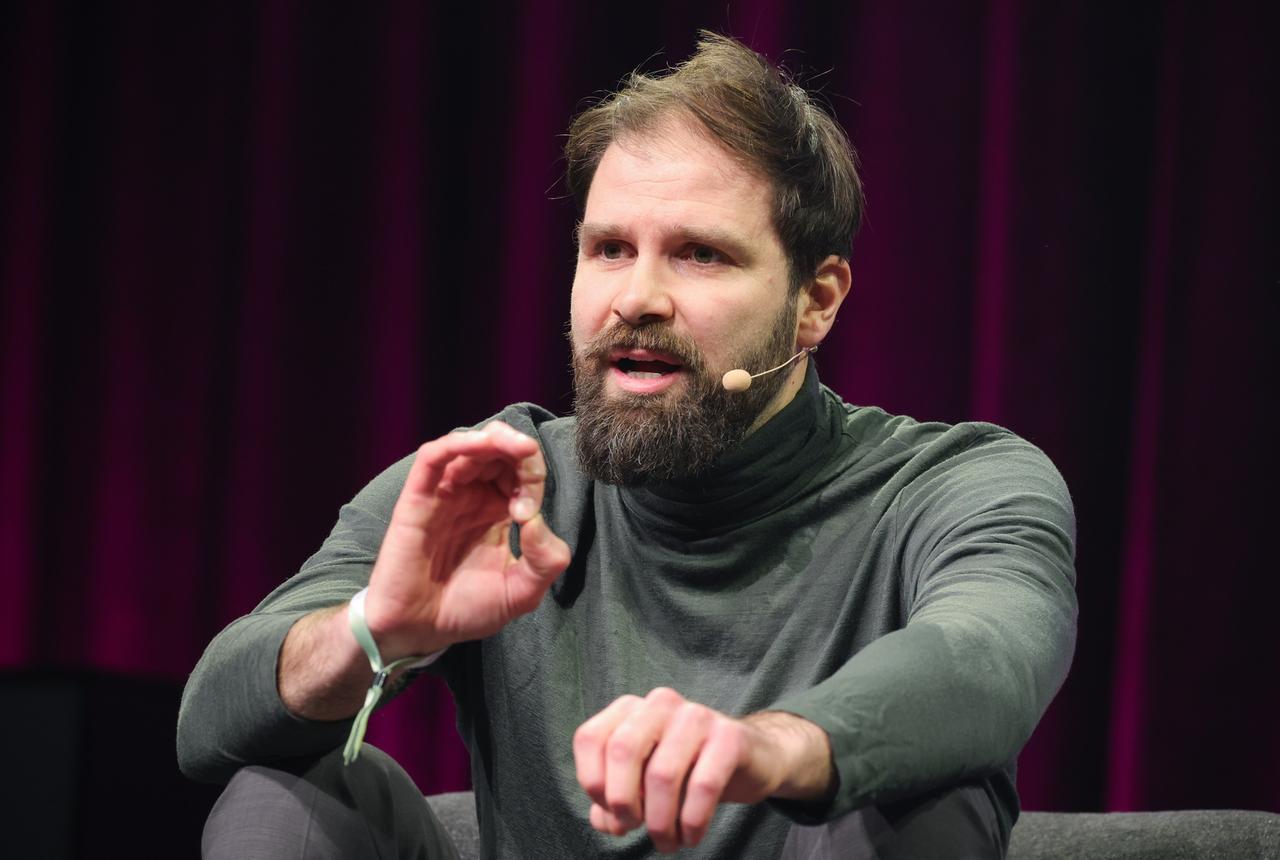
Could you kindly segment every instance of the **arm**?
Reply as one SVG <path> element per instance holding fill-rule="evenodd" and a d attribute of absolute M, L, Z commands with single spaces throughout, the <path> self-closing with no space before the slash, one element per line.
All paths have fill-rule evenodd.
<path fill-rule="evenodd" d="M 929 471 L 901 494 L 894 516 L 899 531 L 894 548 L 901 559 L 908 618 L 906 626 L 869 644 L 820 685 L 773 705 L 822 726 L 830 738 L 840 787 L 829 805 L 784 808 L 800 820 L 826 820 L 863 805 L 913 796 L 966 779 L 989 775 L 1013 761 L 1066 676 L 1075 640 L 1074 518 L 1070 498 L 1060 476 L 1043 454 L 1023 441 L 1009 438 L 984 443 Z"/>
<path fill-rule="evenodd" d="M 369 579 L 365 618 L 385 660 L 438 651 L 454 643 L 490 635 L 518 615 L 532 610 L 569 560 L 569 549 L 546 525 L 539 513 L 547 470 L 536 441 L 500 422 L 492 422 L 482 430 L 454 433 L 424 445 L 412 462 L 380 542 Z M 338 542 L 355 544 L 337 552 L 346 563 L 321 563 L 294 578 L 254 612 L 224 631 L 206 653 L 187 687 L 179 719 L 179 757 L 184 771 L 197 778 L 219 780 L 250 761 L 319 752 L 338 745 L 371 680 L 367 662 L 347 627 L 345 604 L 368 571 L 359 548 L 368 544 L 369 519 L 351 515 L 356 521 Z M 519 523 L 522 554 L 514 558 L 506 538 L 512 522 Z"/>

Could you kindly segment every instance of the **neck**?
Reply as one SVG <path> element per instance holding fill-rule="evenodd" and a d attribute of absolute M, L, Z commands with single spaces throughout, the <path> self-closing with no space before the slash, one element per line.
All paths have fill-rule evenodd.
<path fill-rule="evenodd" d="M 787 381 L 757 417 L 746 433 L 748 437 L 779 413 L 792 401 L 803 386 L 810 358 L 807 354 L 797 360 L 788 368 L 784 371 L 787 375 Z"/>
<path fill-rule="evenodd" d="M 649 528 L 655 540 L 682 540 L 693 537 L 704 537 L 729 531 L 776 508 L 803 489 L 831 455 L 840 438 L 840 417 L 827 406 L 814 369 L 806 362 L 789 372 L 788 381 L 758 422 L 758 427 L 738 446 L 725 454 L 707 473 L 686 479 L 648 483 L 635 487 L 601 486 L 600 492 L 619 494 L 621 502 Z"/>

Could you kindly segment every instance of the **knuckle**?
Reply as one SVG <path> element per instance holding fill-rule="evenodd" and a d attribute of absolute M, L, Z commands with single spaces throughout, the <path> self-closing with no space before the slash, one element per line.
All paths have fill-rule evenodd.
<path fill-rule="evenodd" d="M 522 459 L 519 464 L 518 469 L 522 476 L 533 479 L 541 479 L 545 478 L 547 473 L 545 463 L 541 454 L 541 448 L 538 451 Z"/>
<path fill-rule="evenodd" d="M 677 786 L 681 776 L 676 767 L 668 762 L 652 763 L 646 770 L 646 783 L 648 788 L 664 791 L 672 790 Z"/>
<path fill-rule="evenodd" d="M 598 745 L 600 739 L 597 727 L 593 722 L 587 722 L 578 727 L 573 736 L 573 742 L 575 749 L 580 748 L 592 747 Z"/>
<path fill-rule="evenodd" d="M 744 730 L 741 724 L 734 720 L 725 718 L 717 721 L 712 730 L 716 734 L 717 739 L 731 756 L 735 756 L 742 751 L 744 743 Z"/>
<path fill-rule="evenodd" d="M 615 733 L 606 744 L 606 756 L 611 762 L 624 763 L 632 759 L 636 752 L 636 745 L 630 735 Z"/>
<path fill-rule="evenodd" d="M 683 697 L 673 689 L 666 687 L 657 687 L 650 691 L 646 697 L 646 700 L 657 703 L 663 703 L 684 702 Z"/>
<path fill-rule="evenodd" d="M 711 713 L 710 709 L 703 705 L 693 702 L 685 701 L 678 708 L 676 712 L 675 717 L 682 722 L 692 725 L 700 725 L 705 723 L 709 718 Z"/>
<path fill-rule="evenodd" d="M 705 777 L 699 777 L 695 778 L 691 778 L 686 789 L 687 795 L 700 799 L 717 799 L 720 793 L 720 786 L 715 780 Z"/>

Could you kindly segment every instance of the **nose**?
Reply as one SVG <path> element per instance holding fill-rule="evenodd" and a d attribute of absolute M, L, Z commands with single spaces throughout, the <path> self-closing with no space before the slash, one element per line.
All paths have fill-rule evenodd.
<path fill-rule="evenodd" d="M 663 283 L 659 273 L 650 265 L 646 265 L 641 257 L 631 268 L 626 280 L 614 298 L 612 311 L 615 316 L 634 327 L 665 321 L 672 317 L 674 310 L 669 291 Z"/>

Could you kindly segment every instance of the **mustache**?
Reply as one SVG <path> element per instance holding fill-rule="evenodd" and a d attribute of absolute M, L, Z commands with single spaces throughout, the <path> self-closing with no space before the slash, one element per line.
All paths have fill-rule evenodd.
<path fill-rule="evenodd" d="M 602 330 L 585 344 L 582 351 L 583 357 L 606 363 L 614 350 L 624 349 L 644 350 L 663 353 L 679 360 L 684 367 L 695 373 L 705 371 L 705 363 L 697 346 L 692 340 L 677 333 L 667 324 L 648 324 L 636 327 L 622 321 Z"/>

